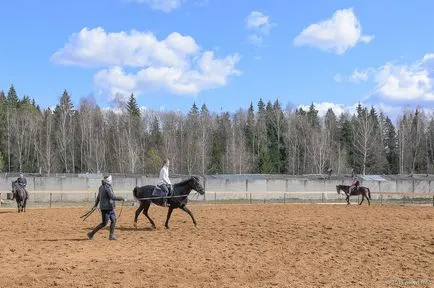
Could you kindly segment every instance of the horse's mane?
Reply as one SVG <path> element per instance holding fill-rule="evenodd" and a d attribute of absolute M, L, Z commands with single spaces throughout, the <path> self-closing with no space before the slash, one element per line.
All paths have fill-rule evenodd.
<path fill-rule="evenodd" d="M 175 183 L 174 186 L 182 186 L 186 185 L 190 180 L 191 182 L 192 177 L 189 178 L 178 183 Z"/>

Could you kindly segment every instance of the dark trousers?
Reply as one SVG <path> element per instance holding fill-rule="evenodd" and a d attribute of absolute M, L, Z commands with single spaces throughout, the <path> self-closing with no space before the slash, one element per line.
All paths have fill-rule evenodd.
<path fill-rule="evenodd" d="M 166 184 L 162 184 L 161 186 L 160 184 L 160 188 L 165 192 L 165 196 L 169 196 L 170 192 L 170 185 Z"/>
<path fill-rule="evenodd" d="M 109 221 L 111 222 L 110 227 L 110 236 L 113 236 L 114 234 L 115 227 L 116 223 L 116 217 L 115 210 L 101 210 L 101 212 L 102 222 L 94 228 L 91 232 L 91 234 L 92 236 L 101 229 L 105 227 L 108 223 Z"/>
<path fill-rule="evenodd" d="M 166 197 L 170 195 L 171 189 L 170 190 L 170 185 L 166 184 L 161 184 L 160 187 L 164 192 Z M 168 205 L 166 204 L 171 202 L 167 201 L 170 199 L 168 198 L 163 198 L 162 201 L 164 206 Z"/>

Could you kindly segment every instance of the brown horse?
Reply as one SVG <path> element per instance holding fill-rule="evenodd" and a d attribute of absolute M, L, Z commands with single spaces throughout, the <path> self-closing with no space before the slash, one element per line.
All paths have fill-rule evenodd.
<path fill-rule="evenodd" d="M 345 193 L 346 197 L 347 205 L 350 205 L 349 198 L 352 195 L 362 195 L 362 199 L 359 205 L 361 205 L 365 198 L 367 199 L 369 206 L 370 204 L 371 195 L 370 193 L 370 189 L 366 187 L 360 186 L 354 191 L 351 193 L 349 192 L 350 186 L 348 185 L 336 185 L 337 192 L 339 195 L 341 190 L 342 191 Z"/>

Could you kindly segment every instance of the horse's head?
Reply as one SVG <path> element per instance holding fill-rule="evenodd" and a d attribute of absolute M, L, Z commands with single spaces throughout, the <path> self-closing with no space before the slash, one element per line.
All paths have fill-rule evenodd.
<path fill-rule="evenodd" d="M 200 182 L 199 178 L 195 176 L 192 176 L 190 179 L 190 185 L 193 190 L 197 191 L 200 195 L 204 195 L 205 194 L 205 190 L 204 189 Z"/>
<path fill-rule="evenodd" d="M 16 184 L 17 186 L 17 181 L 15 180 L 16 181 L 12 181 L 11 188 L 11 192 L 14 193 L 16 192 L 17 188 Z"/>

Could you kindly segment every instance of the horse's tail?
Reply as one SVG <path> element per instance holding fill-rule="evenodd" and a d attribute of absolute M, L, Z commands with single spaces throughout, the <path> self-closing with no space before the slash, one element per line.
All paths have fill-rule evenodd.
<path fill-rule="evenodd" d="M 369 187 L 368 189 L 367 187 L 369 199 L 371 200 L 371 195 Z"/>
<path fill-rule="evenodd" d="M 137 200 L 137 191 L 138 187 L 136 186 L 133 190 L 133 195 Z"/>

